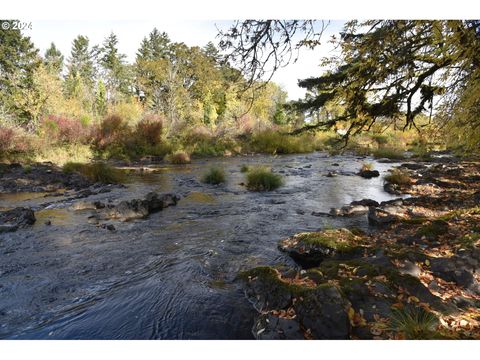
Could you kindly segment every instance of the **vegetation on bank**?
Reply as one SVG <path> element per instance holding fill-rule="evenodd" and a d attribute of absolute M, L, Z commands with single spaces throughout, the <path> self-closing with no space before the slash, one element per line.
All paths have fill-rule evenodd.
<path fill-rule="evenodd" d="M 87 164 L 71 162 L 67 162 L 63 167 L 63 171 L 66 173 L 71 173 L 75 172 L 81 174 L 89 179 L 94 182 L 99 182 L 108 184 L 112 184 L 121 183 L 125 181 L 126 177 L 125 173 L 121 170 L 113 167 L 107 164 L 102 162 L 98 162 Z"/>
<path fill-rule="evenodd" d="M 429 132 L 429 142 L 414 129 L 401 130 L 400 122 L 390 118 L 380 119 L 365 132 L 350 136 L 348 143 L 342 141 L 341 136 L 357 119 L 341 121 L 319 133 L 304 132 L 294 135 L 290 134 L 323 118 L 344 111 L 338 104 L 327 104 L 326 109 L 317 109 L 309 114 L 287 103 L 287 94 L 277 85 L 256 80 L 253 88 L 248 88 L 249 80 L 232 64 L 226 62 L 211 42 L 201 49 L 172 41 L 167 34 L 155 29 L 141 41 L 134 64 L 128 64 L 118 49 L 118 40 L 115 34 L 110 34 L 101 45 L 91 44 L 88 38 L 81 35 L 73 39 L 71 53 L 66 58 L 53 43 L 44 54 L 40 54 L 28 37 L 19 30 L 0 30 L 3 41 L 1 54 L 11 54 L 0 58 L 0 161 L 49 161 L 61 165 L 69 161 L 86 163 L 91 161 L 115 159 L 133 161 L 149 156 L 177 163 L 188 163 L 190 157 L 261 153 L 277 155 L 309 152 L 323 150 L 334 154 L 346 151 L 362 155 L 373 155 L 378 158 L 403 159 L 408 151 L 420 158 L 425 158 L 432 148 L 445 148 L 446 138 L 431 130 L 429 117 L 419 113 L 416 121 L 423 133 Z"/>

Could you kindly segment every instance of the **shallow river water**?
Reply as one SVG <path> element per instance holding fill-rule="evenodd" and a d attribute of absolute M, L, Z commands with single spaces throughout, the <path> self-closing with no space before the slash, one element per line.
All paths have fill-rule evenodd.
<path fill-rule="evenodd" d="M 241 285 L 236 279 L 238 272 L 259 265 L 285 264 L 294 266 L 293 262 L 276 248 L 278 241 L 301 231 L 314 231 L 325 227 L 356 226 L 368 230 L 366 216 L 339 218 L 313 216 L 311 212 L 328 212 L 331 207 L 338 207 L 365 198 L 383 201 L 393 197 L 382 190 L 382 177 L 368 180 L 355 175 L 363 162 L 368 161 L 383 175 L 392 165 L 351 156 L 329 156 L 323 153 L 312 154 L 273 157 L 261 156 L 199 160 L 190 165 L 176 166 L 158 166 L 155 173 L 131 175 L 126 189 L 119 189 L 85 199 L 117 202 L 124 199 L 140 198 L 150 191 L 177 193 L 182 197 L 178 205 L 150 215 L 147 219 L 123 223 L 113 221 L 116 231 L 106 230 L 88 222 L 89 211 L 70 211 L 68 202 L 41 209 L 43 203 L 62 199 L 24 194 L 0 196 L 0 207 L 33 206 L 36 210 L 37 223 L 29 229 L 0 235 L 0 338 L 19 339 L 250 339 L 255 311 L 245 298 Z M 241 184 L 245 179 L 239 168 L 243 163 L 268 165 L 284 176 L 285 185 L 276 191 L 265 193 L 248 192 Z M 200 183 L 203 172 L 213 165 L 223 166 L 227 174 L 227 184 L 219 187 Z M 341 174 L 333 178 L 324 176 L 330 171 L 337 171 Z M 50 219 L 53 225 L 44 225 Z"/>

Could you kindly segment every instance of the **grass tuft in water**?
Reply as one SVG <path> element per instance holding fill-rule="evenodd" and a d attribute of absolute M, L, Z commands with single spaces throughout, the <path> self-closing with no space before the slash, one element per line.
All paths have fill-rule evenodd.
<path fill-rule="evenodd" d="M 204 183 L 216 185 L 222 183 L 226 182 L 226 178 L 224 170 L 220 168 L 215 167 L 211 167 L 208 171 L 202 178 L 202 180 Z"/>
<path fill-rule="evenodd" d="M 262 167 L 258 167 L 252 169 L 248 171 L 247 176 L 247 189 L 251 191 L 270 191 L 276 189 L 282 185 L 283 183 L 282 177 L 278 174 L 273 173 L 270 168 Z"/>

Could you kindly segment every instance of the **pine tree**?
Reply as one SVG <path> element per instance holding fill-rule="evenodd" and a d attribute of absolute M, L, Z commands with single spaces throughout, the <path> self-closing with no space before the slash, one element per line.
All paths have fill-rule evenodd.
<path fill-rule="evenodd" d="M 89 48 L 89 38 L 84 36 L 80 35 L 74 39 L 72 46 L 71 55 L 69 61 L 69 66 L 68 77 L 74 78 L 79 77 L 85 86 L 86 86 L 90 89 L 93 88 L 95 72 L 94 63 L 94 56 L 93 52 Z"/>
<path fill-rule="evenodd" d="M 20 30 L 11 27 L 6 30 L 0 27 L 0 103 L 10 114 L 15 116 L 21 122 L 27 123 L 30 119 L 29 114 L 13 99 L 16 95 L 21 93 L 30 86 L 32 86 L 34 73 L 41 63 L 38 53 L 29 37 L 23 36 Z M 13 22 L 13 20 L 1 20 L 0 22 L 3 23 L 8 21 Z"/>
<path fill-rule="evenodd" d="M 112 32 L 105 40 L 102 47 L 100 48 L 99 61 L 103 71 L 103 76 L 105 80 L 105 84 L 108 94 L 108 98 L 112 101 L 116 101 L 120 94 L 128 94 L 130 91 L 130 82 L 131 80 L 129 76 L 128 68 L 125 63 L 126 55 L 119 53 L 117 36 Z"/>
<path fill-rule="evenodd" d="M 44 63 L 47 69 L 51 74 L 60 75 L 63 70 L 64 61 L 64 57 L 60 51 L 57 48 L 53 42 L 52 42 L 50 46 L 46 51 L 44 57 Z"/>

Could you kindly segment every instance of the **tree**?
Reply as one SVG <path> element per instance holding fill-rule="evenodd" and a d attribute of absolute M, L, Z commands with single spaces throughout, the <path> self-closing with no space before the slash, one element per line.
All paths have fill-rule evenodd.
<path fill-rule="evenodd" d="M 3 106 L 6 112 L 14 117 L 17 122 L 27 125 L 31 119 L 30 113 L 20 104 L 13 99 L 20 98 L 22 93 L 32 85 L 35 71 L 39 67 L 41 62 L 38 53 L 29 37 L 23 36 L 21 31 L 10 26 L 10 29 L 0 29 L 0 102 Z M 1 24 L 7 22 L 13 23 L 13 20 L 0 20 Z"/>
<path fill-rule="evenodd" d="M 125 63 L 126 55 L 119 53 L 118 46 L 118 40 L 115 34 L 111 33 L 105 40 L 102 47 L 99 50 L 99 62 L 103 71 L 103 77 L 105 80 L 105 85 L 107 92 L 107 98 L 112 102 L 118 101 L 119 94 L 129 94 L 130 92 L 131 79 L 128 66 Z"/>
<path fill-rule="evenodd" d="M 349 121 L 349 127 L 345 137 L 360 131 L 367 130 L 379 119 L 403 119 L 405 128 L 415 126 L 415 118 L 423 113 L 433 114 L 446 99 L 456 102 L 479 74 L 480 52 L 480 21 L 424 21 L 412 20 L 408 21 L 366 21 L 361 23 L 353 21 L 347 23 L 339 38 L 334 40 L 341 52 L 340 56 L 325 60 L 323 64 L 331 66 L 331 71 L 319 77 L 314 77 L 300 81 L 299 85 L 311 91 L 312 96 L 296 104 L 301 111 L 315 111 L 333 102 L 342 105 L 342 111 L 333 118 L 304 126 L 294 132 L 320 128 L 330 128 L 340 121 Z M 279 23 L 275 21 L 245 21 L 235 25 L 229 32 L 224 34 L 223 47 L 237 53 L 247 73 L 261 75 L 267 60 L 274 58 L 273 70 L 278 69 L 285 57 L 291 55 L 293 38 L 291 29 L 300 29 L 298 22 L 290 21 Z M 311 31 L 306 31 L 299 45 L 317 46 L 317 42 L 311 42 Z"/>
<path fill-rule="evenodd" d="M 69 61 L 69 65 L 67 78 L 74 79 L 78 78 L 88 89 L 92 89 L 95 82 L 94 53 L 89 47 L 89 39 L 85 36 L 79 35 L 73 40 L 71 54 Z"/>
<path fill-rule="evenodd" d="M 322 21 L 316 22 L 312 20 L 247 20 L 234 22 L 232 26 L 225 31 L 219 30 L 220 41 L 219 45 L 221 49 L 228 52 L 227 59 L 240 69 L 242 74 L 246 77 L 247 81 L 246 85 L 250 87 L 258 81 L 270 80 L 275 71 L 287 65 L 292 61 L 296 61 L 299 48 L 306 46 L 312 48 L 320 43 L 321 36 L 327 24 Z M 297 32 L 302 32 L 304 37 L 299 40 L 295 41 Z"/>
<path fill-rule="evenodd" d="M 64 61 L 64 57 L 60 51 L 57 48 L 53 42 L 52 42 L 50 46 L 46 51 L 44 57 L 44 63 L 48 71 L 53 74 L 60 76 L 63 69 Z"/>
<path fill-rule="evenodd" d="M 142 40 L 140 47 L 137 53 L 135 65 L 137 95 L 145 101 L 150 108 L 155 108 L 158 102 L 155 94 L 161 86 L 162 79 L 166 78 L 167 70 L 167 65 L 172 53 L 170 40 L 166 32 L 160 33 L 155 27 L 150 34 Z"/>
<path fill-rule="evenodd" d="M 107 91 L 105 85 L 102 80 L 99 80 L 97 87 L 95 106 L 96 106 L 96 110 L 97 114 L 102 115 L 106 114 L 107 106 Z"/>
<path fill-rule="evenodd" d="M 320 108 L 333 101 L 341 101 L 344 105 L 344 110 L 335 118 L 310 126 L 327 127 L 333 125 L 340 120 L 348 120 L 350 124 L 346 136 L 370 128 L 377 120 L 389 118 L 393 121 L 404 118 L 404 128 L 416 127 L 415 118 L 422 114 L 433 114 L 435 101 L 452 97 L 457 98 L 460 90 L 471 78 L 479 77 L 480 51 L 479 36 L 477 32 L 478 24 L 460 21 L 368 21 L 363 23 L 351 22 L 347 23 L 338 43 L 342 52 L 341 62 L 331 59 L 324 62 L 333 67 L 333 71 L 323 76 L 302 80 L 299 85 L 308 89 L 317 89 L 317 96 L 299 103 L 299 107 L 306 110 Z"/>

